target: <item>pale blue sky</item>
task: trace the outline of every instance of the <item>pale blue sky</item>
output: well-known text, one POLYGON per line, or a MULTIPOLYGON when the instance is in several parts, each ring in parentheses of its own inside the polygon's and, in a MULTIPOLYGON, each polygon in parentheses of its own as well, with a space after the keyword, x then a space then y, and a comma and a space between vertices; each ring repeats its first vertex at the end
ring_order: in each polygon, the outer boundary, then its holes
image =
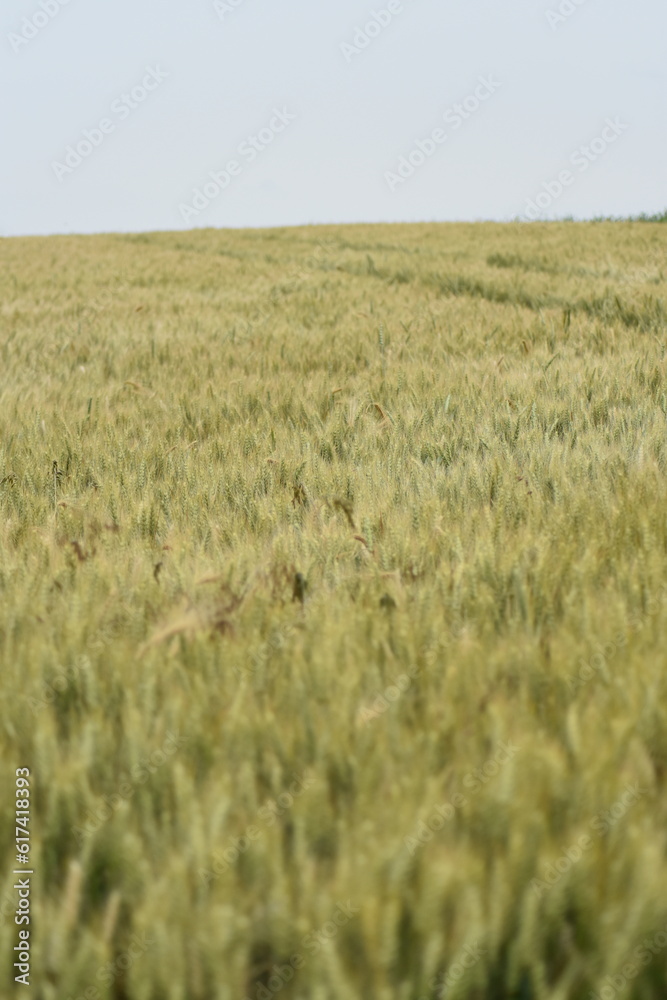
POLYGON ((55 0, 35 0, 4 0, 0 17, 0 84, 3 94, 0 235, 286 225, 326 222, 509 219, 523 215, 539 193, 543 216, 625 214, 667 209, 666 175, 667 68, 664 55, 667 9, 664 0, 407 0, 339 0, 335 2, 247 0, 177 2, 173 0, 55 0), (108 132, 80 163, 64 156, 106 117, 108 132), (224 190, 217 190, 208 173, 222 170, 231 160, 237 163, 224 190), (367 46, 354 51, 355 30, 374 20, 367 46), (152 92, 138 90, 123 108, 123 95, 140 86, 150 67, 152 92), (253 153, 241 143, 269 128, 253 153), (209 197, 193 203, 195 189, 209 182, 209 197), (435 128, 443 141, 422 146, 435 128), (571 15, 547 18, 561 7, 571 15), (454 108, 464 101, 466 119, 454 108), (567 169, 567 184, 555 181, 567 169))

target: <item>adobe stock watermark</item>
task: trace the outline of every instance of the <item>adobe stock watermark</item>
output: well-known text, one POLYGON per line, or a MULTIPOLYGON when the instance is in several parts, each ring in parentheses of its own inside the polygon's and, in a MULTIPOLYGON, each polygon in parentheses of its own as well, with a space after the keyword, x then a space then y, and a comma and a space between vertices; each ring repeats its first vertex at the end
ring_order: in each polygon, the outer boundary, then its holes
MULTIPOLYGON (((413 664, 407 670, 396 677, 393 683, 387 686, 383 691, 378 693, 368 702, 361 706, 357 714, 356 721, 357 725, 367 725, 386 713, 392 704, 397 702, 410 688, 414 680, 422 670, 422 666, 418 664, 413 664)), ((421 651, 421 656, 428 666, 432 665, 437 659, 437 651, 432 647, 424 647, 421 651)), ((444 644, 443 636, 438 636, 438 644, 444 644)))
MULTIPOLYGON (((253 842, 259 840, 262 835, 262 830, 255 824, 249 824, 240 836, 232 839, 230 845, 221 852, 215 852, 212 857, 211 868, 200 868, 197 873, 202 885, 207 886, 227 872, 238 859, 240 855, 245 853, 253 842)), ((258 818, 267 827, 273 826, 277 819, 293 806, 295 799, 299 797, 317 780, 313 777, 305 778, 294 775, 294 780, 287 791, 280 794, 277 800, 271 800, 259 809, 257 814, 258 818)))
POLYGON ((229 187, 233 179, 241 175, 245 166, 254 162, 296 118, 297 116, 284 107, 280 109, 275 107, 272 118, 257 134, 249 136, 237 146, 237 154, 244 162, 234 159, 229 160, 223 169, 209 172, 209 179, 200 187, 193 189, 193 199, 191 204, 180 203, 179 210, 184 221, 189 222, 196 218, 225 190, 229 187))
MULTIPOLYGON (((468 801, 462 793, 456 791, 451 797, 451 801, 435 806, 427 820, 418 822, 413 835, 404 838, 404 844, 411 856, 414 856, 417 850, 433 839, 434 835, 444 828, 445 823, 452 820, 457 809, 462 809, 468 801)), ((474 793, 498 775, 502 766, 514 758, 521 748, 511 743, 500 742, 494 755, 479 768, 469 772, 463 778, 463 786, 474 793)))
POLYGON ((659 931, 651 938, 645 938, 642 943, 636 947, 632 953, 633 960, 628 961, 615 976, 606 976, 598 992, 589 992, 589 1000, 614 1000, 619 995, 627 996, 627 988, 632 980, 636 978, 641 969, 651 964, 654 958, 667 947, 667 924, 664 929, 659 931))
POLYGON ((527 201, 523 214, 519 220, 523 222, 536 221, 540 216, 540 212, 544 212, 573 185, 578 175, 585 173, 593 163, 605 154, 608 150, 630 126, 618 117, 613 119, 607 118, 601 133, 590 142, 577 148, 569 157, 569 162, 574 171, 568 168, 561 170, 555 179, 543 182, 541 191, 531 200, 527 201))
POLYGON ((179 750, 191 738, 178 735, 170 732, 160 748, 141 760, 121 782, 116 793, 101 797, 94 808, 88 809, 84 818, 85 826, 76 826, 71 829, 80 845, 103 826, 123 803, 129 801, 135 793, 137 786, 143 784, 179 750))
MULTIPOLYGON (((627 274, 616 278, 617 283, 624 286, 631 285, 635 285, 644 282, 648 282, 653 283, 660 280, 664 280, 662 273, 667 267, 667 248, 663 250, 653 249, 647 259, 646 264, 649 264, 658 269, 658 274, 651 270, 646 266, 638 268, 627 274)), ((662 589, 667 592, 667 586, 662 589)))
POLYGON ((87 655, 81 655, 74 664, 67 668, 58 671, 49 681, 42 684, 41 698, 27 696, 31 710, 35 714, 55 701, 58 694, 63 692, 73 683, 80 679, 85 673, 91 669, 91 661, 87 655))
POLYGON ((466 944, 461 950, 454 961, 447 969, 446 973, 440 977, 434 977, 428 982, 428 987, 431 992, 426 996, 421 996, 417 1000, 445 1000, 451 988, 462 980, 467 970, 474 967, 484 956, 487 952, 487 948, 477 942, 470 944, 466 944))
POLYGON ((545 12, 546 19, 553 30, 556 30, 560 25, 564 23, 582 6, 588 1, 586 0, 561 0, 556 9, 552 8, 545 12))
POLYGON ((5 892, 0 903, 0 927, 4 926, 5 922, 8 921, 13 924, 16 913, 16 894, 5 892))
POLYGON ((260 649, 251 656, 249 665, 235 666, 232 670, 238 678, 251 676, 269 661, 273 652, 280 651, 296 630, 296 624, 288 622, 282 624, 272 636, 262 645, 260 649))
MULTIPOLYGON (((323 948, 328 946, 338 934, 341 928, 351 921, 360 911, 360 907, 348 899, 344 904, 338 903, 330 919, 317 929, 306 934, 301 940, 301 944, 311 956, 317 955, 323 948)), ((268 978, 266 985, 258 982, 251 996, 246 996, 243 1000, 269 1000, 283 989, 294 977, 295 972, 304 967, 307 959, 300 952, 296 952, 283 966, 275 965, 269 970, 271 974, 268 978)))
POLYGON ((388 0, 386 7, 378 10, 372 10, 368 20, 362 25, 356 25, 351 42, 341 42, 339 48, 347 63, 351 63, 355 56, 362 54, 372 43, 379 36, 389 27, 396 17, 403 13, 405 9, 402 0, 388 0))
MULTIPOLYGON (((116 979, 127 972, 134 964, 140 958, 155 944, 156 939, 144 932, 141 936, 134 933, 130 939, 129 946, 113 960, 100 967, 97 971, 96 978, 103 986, 108 987, 112 986, 116 979)), ((95 986, 89 986, 83 994, 76 997, 72 995, 68 996, 65 1000, 102 1000, 102 997, 108 995, 105 988, 104 994, 95 986)))
MULTIPOLYGON (((317 240, 318 253, 314 253, 304 260, 303 264, 293 267, 283 281, 273 289, 268 297, 270 302, 273 306, 277 306, 282 296, 295 290, 304 279, 329 265, 332 267, 336 264, 330 260, 329 255, 339 248, 337 242, 331 238, 323 241, 317 240)), ((249 319, 244 320, 247 324, 246 336, 252 331, 252 324, 271 319, 271 313, 262 306, 258 306, 249 319)), ((285 626, 287 636, 294 630, 294 626, 285 626)))
POLYGON ((213 6, 220 20, 224 20, 224 18, 230 14, 232 14, 241 6, 245 3, 245 0, 213 0, 213 6))
POLYGON ((367 725, 382 715, 389 709, 391 704, 396 702, 409 690, 415 677, 420 670, 418 666, 413 665, 404 673, 395 678, 394 683, 388 686, 384 691, 379 693, 368 703, 361 708, 357 716, 357 723, 361 725, 367 725))
MULTIPOLYGON (((67 667, 59 666, 55 673, 51 675, 48 681, 44 680, 38 697, 29 694, 24 695, 34 715, 45 708, 54 703, 58 695, 85 678, 93 668, 89 654, 85 652, 78 655, 75 662, 67 667)), ((91 652, 97 653, 102 651, 108 646, 108 641, 93 634, 85 644, 85 648, 91 652)), ((88 309, 95 309, 95 300, 80 313, 82 317, 88 314, 88 309)))
POLYGON ((29 44, 58 14, 63 6, 68 5, 72 0, 40 0, 39 7, 32 15, 23 17, 19 32, 10 32, 7 37, 14 52, 19 53, 23 47, 29 44))
MULTIPOLYGON (((575 692, 591 680, 597 674, 603 676, 608 666, 609 662, 627 643, 625 631, 620 630, 613 639, 609 640, 603 645, 599 644, 596 650, 590 658, 588 663, 581 659, 578 672, 568 679, 568 686, 571 694, 575 692)), ((645 613, 643 617, 636 615, 630 617, 627 627, 630 633, 641 631, 649 617, 657 612, 667 597, 667 585, 662 585, 657 594, 649 596, 645 604, 645 613)))
MULTIPOLYGON (((384 172, 384 178, 390 190, 393 194, 399 186, 405 184, 438 150, 449 138, 447 130, 436 126, 426 138, 416 140, 414 145, 407 155, 402 155, 395 170, 384 172)), ((489 100, 501 87, 501 82, 490 75, 486 77, 479 77, 477 87, 461 101, 449 107, 443 114, 443 120, 454 132, 461 128, 463 124, 478 112, 485 102, 489 100)))
POLYGON ((126 120, 140 105, 144 103, 150 94, 159 88, 169 75, 158 66, 147 68, 141 82, 133 87, 131 91, 123 93, 111 103, 110 112, 114 117, 103 117, 96 126, 90 129, 83 129, 81 138, 73 145, 67 145, 63 161, 53 160, 51 167, 58 181, 62 182, 65 177, 70 175, 102 145, 107 137, 116 131, 118 124, 126 120))
POLYGON ((91 320, 97 318, 98 315, 123 298, 132 288, 131 282, 127 277, 122 276, 117 284, 111 289, 105 289, 93 299, 87 302, 79 314, 82 319, 91 320))
MULTIPOLYGON (((575 843, 566 848, 561 856, 544 867, 542 879, 533 878, 530 883, 538 898, 560 881, 583 857, 593 847, 594 839, 590 834, 581 834, 575 843)), ((643 795, 648 794, 649 789, 641 788, 638 782, 633 785, 627 785, 619 798, 607 809, 600 812, 590 821, 589 825, 598 838, 609 832, 618 822, 624 818, 628 811, 643 795)))
MULTIPOLYGON (((600 676, 604 676, 610 660, 626 645, 627 639, 624 631, 619 631, 613 640, 609 640, 603 645, 599 644, 588 663, 581 659, 577 674, 568 678, 568 686, 570 693, 574 693, 594 677, 597 672, 600 676)), ((640 619, 631 619, 628 625, 630 631, 640 628, 642 624, 640 619)))
MULTIPOLYGON (((329 264, 332 268, 336 264, 330 260, 330 256, 338 247, 338 243, 333 239, 325 239, 316 241, 318 253, 314 253, 304 259, 303 263, 295 266, 289 272, 285 281, 280 282, 280 292, 288 293, 294 290, 298 283, 319 270, 324 268, 329 264)), ((279 296, 273 295, 274 301, 279 296)))

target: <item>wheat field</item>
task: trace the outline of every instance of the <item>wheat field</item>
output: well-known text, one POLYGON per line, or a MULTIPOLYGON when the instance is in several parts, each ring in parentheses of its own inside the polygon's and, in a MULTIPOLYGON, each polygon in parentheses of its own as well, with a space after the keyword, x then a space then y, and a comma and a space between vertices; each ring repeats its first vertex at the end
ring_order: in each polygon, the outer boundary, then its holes
POLYGON ((0 995, 54 1000, 663 1000, 667 992, 667 489, 666 226, 647 222, 387 225, 0 240, 0 607, 2 824, 0 886, 0 995), (18 932, 16 782, 22 768, 30 772, 30 988, 14 980, 18 932))

